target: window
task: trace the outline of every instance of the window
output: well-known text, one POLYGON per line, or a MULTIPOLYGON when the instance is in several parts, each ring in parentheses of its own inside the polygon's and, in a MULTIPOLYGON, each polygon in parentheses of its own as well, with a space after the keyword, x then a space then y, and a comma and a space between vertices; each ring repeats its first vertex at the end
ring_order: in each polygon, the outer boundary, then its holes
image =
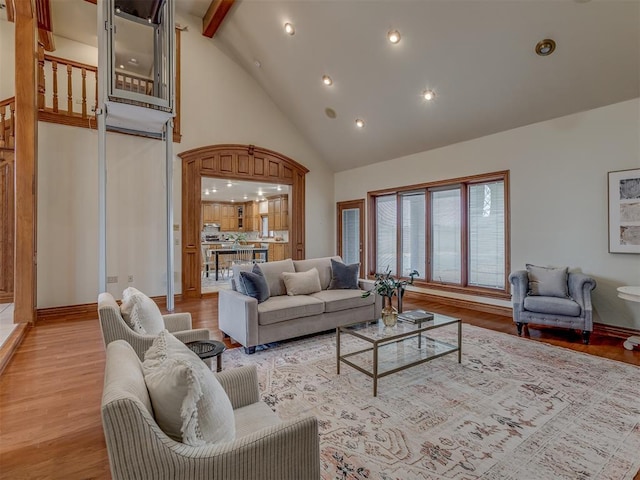
POLYGON ((462 262, 461 239, 461 192, 459 187, 445 190, 430 191, 431 203, 430 217, 431 221, 431 249, 430 253, 431 265, 431 278, 435 281, 442 283, 454 283, 459 284, 461 280, 461 266, 462 262))
POLYGON ((397 236, 396 232, 397 220, 397 204, 395 195, 384 195, 376 198, 376 210, 377 214, 376 225, 376 253, 377 251, 376 261, 377 271, 383 272, 389 270, 395 275, 397 271, 397 236))
POLYGON ((430 287, 458 290, 469 290, 490 295, 499 295, 506 290, 506 277, 509 261, 507 257, 508 226, 507 201, 508 171, 403 188, 370 194, 370 223, 375 230, 374 244, 370 249, 370 274, 391 270, 394 275, 407 276, 414 269, 421 273, 418 282, 430 287))

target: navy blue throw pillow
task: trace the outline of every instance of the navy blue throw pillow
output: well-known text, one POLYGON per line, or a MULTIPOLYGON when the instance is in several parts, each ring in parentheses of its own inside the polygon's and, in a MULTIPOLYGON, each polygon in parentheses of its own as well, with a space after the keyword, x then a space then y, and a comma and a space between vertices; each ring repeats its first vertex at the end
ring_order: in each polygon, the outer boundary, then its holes
POLYGON ((239 289, 241 292, 256 299, 260 303, 266 301, 270 295, 268 284, 262 272, 255 264, 253 269, 251 272, 245 271, 240 271, 239 282, 241 285, 239 289))
POLYGON ((358 280, 360 263, 347 265, 341 262, 331 259, 332 277, 328 289, 359 289, 358 280))

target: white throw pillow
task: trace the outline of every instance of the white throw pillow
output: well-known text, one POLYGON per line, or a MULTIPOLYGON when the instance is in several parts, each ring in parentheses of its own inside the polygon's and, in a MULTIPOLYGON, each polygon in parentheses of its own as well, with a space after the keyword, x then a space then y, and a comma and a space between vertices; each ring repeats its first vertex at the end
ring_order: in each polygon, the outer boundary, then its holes
POLYGON ((298 295, 304 295, 314 293, 321 291, 321 287, 318 270, 315 267, 305 272, 290 273, 286 272, 282 273, 287 295, 293 296, 298 295))
POLYGON ((162 331, 165 327, 162 315, 156 303, 150 298, 143 293, 132 287, 124 289, 121 307, 121 313, 128 325, 138 333, 156 335, 162 331), (142 331, 138 330, 142 327, 142 331))
POLYGON ((235 424, 233 408, 226 393, 214 374, 198 356, 165 329, 157 337, 145 355, 143 366, 145 381, 148 390, 157 424, 167 435, 177 441, 193 446, 197 446, 209 443, 229 442, 235 439, 235 424))

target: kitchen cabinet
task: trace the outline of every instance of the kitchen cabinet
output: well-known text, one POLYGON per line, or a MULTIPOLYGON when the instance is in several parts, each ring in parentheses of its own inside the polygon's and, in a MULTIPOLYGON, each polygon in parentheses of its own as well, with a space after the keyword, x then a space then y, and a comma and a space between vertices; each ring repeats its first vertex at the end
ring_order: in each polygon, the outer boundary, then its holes
POLYGON ((269 230, 279 231, 288 229, 288 195, 283 195, 283 196, 268 198, 268 222, 269 230))
POLYGON ((238 211, 235 205, 229 204, 221 204, 221 231, 238 231, 238 211))
POLYGON ((273 261, 282 260, 290 258, 289 245, 288 243, 285 242, 281 243, 269 243, 269 261, 273 261))
POLYGON ((221 220, 221 212, 219 203, 207 202, 202 202, 202 224, 220 224, 221 220))

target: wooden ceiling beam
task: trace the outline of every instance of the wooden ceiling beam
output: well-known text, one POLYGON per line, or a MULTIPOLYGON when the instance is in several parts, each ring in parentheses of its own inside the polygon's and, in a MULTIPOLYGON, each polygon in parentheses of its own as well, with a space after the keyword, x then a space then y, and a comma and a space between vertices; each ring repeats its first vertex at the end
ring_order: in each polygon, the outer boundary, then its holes
POLYGON ((213 37, 219 28, 227 14, 236 0, 212 0, 210 5, 202 20, 203 20, 203 28, 202 35, 210 38, 213 37))

